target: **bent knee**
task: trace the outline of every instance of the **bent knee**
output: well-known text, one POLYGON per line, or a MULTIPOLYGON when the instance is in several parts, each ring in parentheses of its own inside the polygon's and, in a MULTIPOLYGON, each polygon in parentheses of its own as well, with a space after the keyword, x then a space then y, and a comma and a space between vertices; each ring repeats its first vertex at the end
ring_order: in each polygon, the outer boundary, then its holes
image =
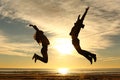
POLYGON ((44 63, 48 63, 48 59, 46 59, 45 58, 44 63))

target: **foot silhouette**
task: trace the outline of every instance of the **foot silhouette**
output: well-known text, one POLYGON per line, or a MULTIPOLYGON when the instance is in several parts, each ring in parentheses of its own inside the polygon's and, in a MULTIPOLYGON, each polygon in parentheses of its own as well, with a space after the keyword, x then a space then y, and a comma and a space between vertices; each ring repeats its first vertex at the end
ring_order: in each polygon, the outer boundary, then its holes
POLYGON ((37 54, 34 53, 33 58, 32 56, 32 61, 35 57, 35 64, 37 60, 37 54))
POLYGON ((88 59, 92 65, 92 58, 90 56, 88 59))
POLYGON ((93 54, 92 57, 94 60, 95 63, 97 59, 95 54, 93 54))

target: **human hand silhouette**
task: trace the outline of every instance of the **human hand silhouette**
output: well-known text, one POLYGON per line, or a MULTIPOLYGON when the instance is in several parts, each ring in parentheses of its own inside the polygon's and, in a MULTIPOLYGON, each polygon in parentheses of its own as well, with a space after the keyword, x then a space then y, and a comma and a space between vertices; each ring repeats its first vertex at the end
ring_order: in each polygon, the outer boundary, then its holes
POLYGON ((88 10, 90 7, 89 6, 85 9, 88 10))
POLYGON ((32 27, 37 25, 28 24, 30 25, 28 26, 32 26, 32 27))

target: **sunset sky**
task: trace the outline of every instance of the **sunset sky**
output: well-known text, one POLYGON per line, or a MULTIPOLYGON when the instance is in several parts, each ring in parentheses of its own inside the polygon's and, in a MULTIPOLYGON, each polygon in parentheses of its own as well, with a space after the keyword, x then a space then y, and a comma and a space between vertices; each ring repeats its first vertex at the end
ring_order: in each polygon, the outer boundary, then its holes
POLYGON ((104 1, 96 0, 0 0, 0 68, 63 68, 61 67, 70 68, 120 68, 120 14, 120 0, 102 0, 104 1), (82 48, 83 49, 91 52, 96 54, 97 56, 97 62, 91 65, 90 62, 81 55, 79 55, 72 45, 71 40, 71 36, 70 38, 69 33, 75 22, 79 14, 83 14, 87 6, 91 6, 85 18, 84 25, 85 23, 85 28, 81 30, 81 33, 79 34, 80 44, 82 48), (31 23, 39 26, 38 28, 43 31, 50 41, 50 44, 48 50, 49 60, 47 64, 44 63, 38 60, 36 64, 32 59, 33 54, 36 53, 40 55, 41 45, 39 46, 35 40, 34 41, 33 37, 35 30, 27 25, 31 23))

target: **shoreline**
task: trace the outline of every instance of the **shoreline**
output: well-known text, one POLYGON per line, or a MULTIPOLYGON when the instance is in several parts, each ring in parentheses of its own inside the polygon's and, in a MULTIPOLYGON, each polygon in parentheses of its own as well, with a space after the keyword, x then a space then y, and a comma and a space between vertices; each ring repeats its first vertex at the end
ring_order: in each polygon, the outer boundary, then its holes
POLYGON ((10 74, 0 74, 0 80, 82 80, 80 79, 85 80, 120 80, 120 73, 118 74, 102 74, 100 73, 101 74, 96 73, 98 74, 86 73, 79 73, 75 74, 75 73, 63 75, 61 74, 49 73, 45 74, 35 73, 36 72, 32 73, 26 73, 22 72, 24 73, 17 73, 19 74, 14 73, 10 74))

